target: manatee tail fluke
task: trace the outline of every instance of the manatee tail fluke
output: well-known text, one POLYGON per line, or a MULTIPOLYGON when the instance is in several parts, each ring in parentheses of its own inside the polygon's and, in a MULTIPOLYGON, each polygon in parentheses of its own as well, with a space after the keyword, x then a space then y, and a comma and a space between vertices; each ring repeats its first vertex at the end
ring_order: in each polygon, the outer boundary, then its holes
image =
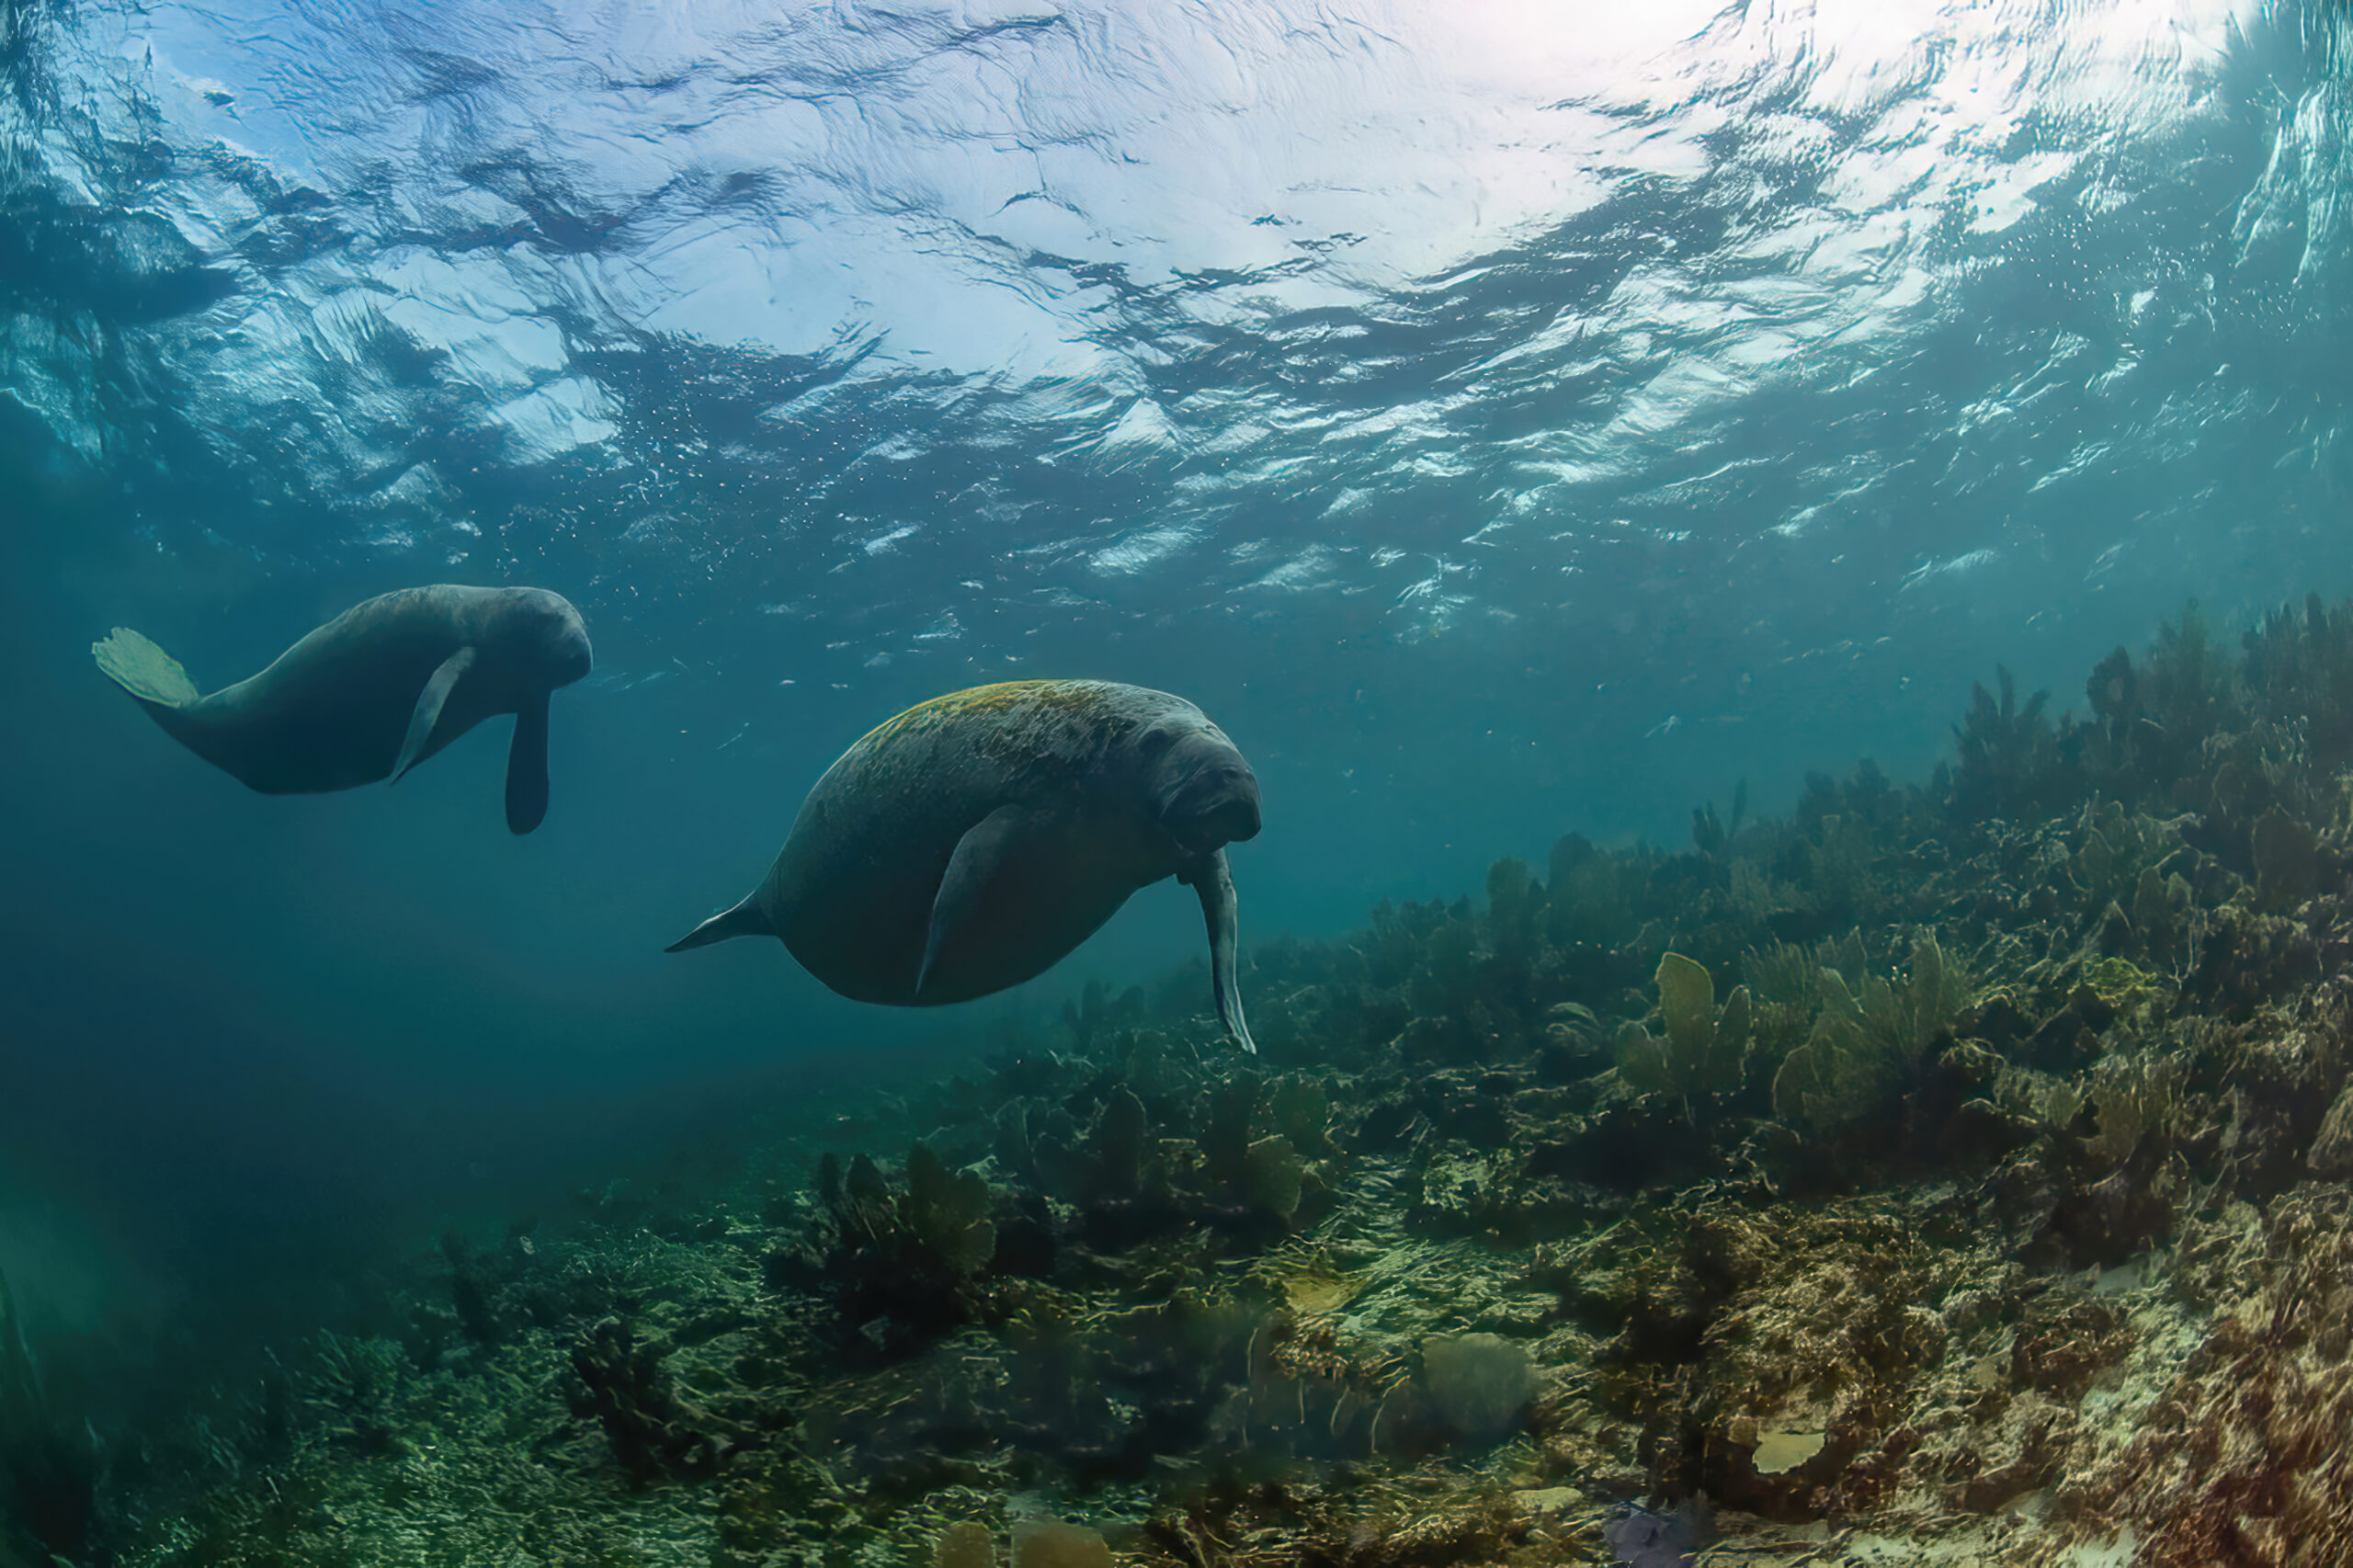
POLYGON ((200 695, 182 665, 144 635, 126 628, 115 628, 106 639, 92 645, 92 653, 101 671, 144 705, 176 709, 196 701, 200 695))
POLYGON ((678 952, 741 937, 776 935, 774 928, 756 892, 732 908, 705 921, 687 936, 665 949, 665 952, 678 952))

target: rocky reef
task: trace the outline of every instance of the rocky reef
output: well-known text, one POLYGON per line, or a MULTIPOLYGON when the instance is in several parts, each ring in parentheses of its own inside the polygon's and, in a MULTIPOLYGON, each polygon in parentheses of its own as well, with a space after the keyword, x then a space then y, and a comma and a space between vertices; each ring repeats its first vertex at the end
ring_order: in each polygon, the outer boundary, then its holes
MULTIPOLYGON (((1261 1058, 1242 1062, 1219 1042, 1198 970, 1119 996, 1090 988, 1051 1037, 1004 1045, 948 1082, 779 1112, 733 1168, 635 1199, 606 1190, 488 1246, 451 1239, 387 1292, 382 1335, 321 1340, 292 1359, 278 1432, 232 1437, 185 1506, 154 1515, 118 1555, 140 1565, 498 1562, 1393 1568, 1532 1562, 2309 1564, 2350 1561, 2353 1075, 2353 608, 2311 602, 2219 647, 2192 607, 2138 657, 2120 649, 2091 673, 2080 718, 1997 676, 1956 725, 1953 757, 1927 783, 1817 776, 1783 820, 1700 807, 1684 850, 1559 842, 1544 867, 1496 862, 1481 899, 1383 905, 1346 941, 1259 945, 1248 978, 1261 1058)), ((0 1358, 0 1415, 30 1396, 0 1358)))

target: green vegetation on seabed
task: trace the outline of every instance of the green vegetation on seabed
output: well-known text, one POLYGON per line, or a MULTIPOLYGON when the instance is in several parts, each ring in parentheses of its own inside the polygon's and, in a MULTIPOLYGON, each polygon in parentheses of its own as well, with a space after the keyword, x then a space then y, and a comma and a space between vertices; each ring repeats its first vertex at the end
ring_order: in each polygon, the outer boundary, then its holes
POLYGON ((1262 1058, 1240 1061, 1218 1041, 1198 969, 1117 998, 1091 990, 1052 1038, 1000 1049, 975 1077, 824 1108, 646 1197, 615 1187, 486 1248, 454 1236, 387 1294, 380 1336, 321 1335, 251 1399, 229 1402, 41 1514, 40 1475, 99 1476, 87 1439, 47 1409, 23 1346, 0 1335, 2 1563, 256 1564, 981 1564, 1360 1565, 1599 1562, 1613 1504, 1708 1499, 1700 1562, 1918 1561, 2186 1564, 2353 1562, 2353 1196, 2352 608, 2312 602, 2217 650, 2192 608, 2137 662, 2120 649, 2091 675, 2088 719, 2052 719, 2002 676, 1956 727, 1956 756, 1926 786, 1817 777, 1786 821, 1696 812, 1691 850, 1606 850, 1566 837, 1543 871, 1499 861, 1483 901, 1383 906, 1347 941, 1259 945, 1249 979, 1262 1058))

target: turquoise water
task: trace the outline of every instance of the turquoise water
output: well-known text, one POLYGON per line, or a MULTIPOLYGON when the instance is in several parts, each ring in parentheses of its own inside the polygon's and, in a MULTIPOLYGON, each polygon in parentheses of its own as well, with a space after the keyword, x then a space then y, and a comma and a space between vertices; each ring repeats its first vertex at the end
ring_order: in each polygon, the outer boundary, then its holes
POLYGON ((1264 785, 1267 831, 1233 852, 1245 939, 1347 931, 1381 898, 1450 897, 1565 831, 1683 844, 1696 803, 1788 805, 1810 768, 1925 777, 1996 663, 2080 710, 2082 671, 2195 597, 2223 629, 2288 598, 2353 588, 2347 476, 2346 23, 2324 5, 1651 6, 1570 24, 1548 7, 1074 6, 142 6, 0 0, 0 590, 7 699, 0 1265, 52 1322, 307 1313, 306 1284, 440 1214, 498 1211, 762 1094, 971 1048, 1093 978, 1142 978, 1196 955, 1191 897, 1156 887, 1033 988, 937 1016, 839 1002, 764 944, 665 959, 663 945, 752 884, 816 774, 871 723, 935 692, 1011 676, 1097 675, 1184 693, 1235 737, 1264 785), (538 834, 510 837, 497 810, 502 740, 474 735, 392 790, 269 800, 194 763, 105 686, 85 649, 116 624, 142 629, 216 687, 361 597, 432 580, 553 587, 587 617, 598 670, 554 701, 554 807, 538 834))

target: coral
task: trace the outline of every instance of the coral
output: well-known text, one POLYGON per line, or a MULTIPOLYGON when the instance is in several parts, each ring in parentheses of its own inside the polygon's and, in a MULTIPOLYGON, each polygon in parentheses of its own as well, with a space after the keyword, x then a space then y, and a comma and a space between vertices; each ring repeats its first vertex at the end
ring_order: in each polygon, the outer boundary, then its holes
POLYGON ((872 1159, 861 1153, 845 1169, 831 1153, 820 1161, 815 1187, 824 1217, 802 1246, 783 1248, 772 1262, 777 1279, 828 1287, 835 1296, 842 1319, 851 1328, 872 1329, 864 1338, 887 1355, 901 1354, 967 1320, 976 1309, 975 1288, 995 1256, 996 1233, 988 1183, 974 1171, 950 1172, 926 1145, 917 1142, 907 1157, 904 1185, 894 1187, 872 1159))
POLYGON ((1930 1047, 1959 1008, 1963 988, 1959 974, 1949 966, 1932 932, 1916 939, 1906 975, 1898 983, 1874 972, 1854 992, 1837 970, 1825 967, 1820 971, 1822 1010, 1805 1044, 1790 1053, 1772 1085, 1774 1108, 1782 1118, 1830 1133, 1882 1108, 1922 1067, 1930 1047))
POLYGON ((2264 716, 2300 727, 2317 767, 2332 772, 2353 762, 2353 601, 2342 601, 2331 610, 2317 593, 2309 596, 2300 612, 2285 605, 2245 635, 2245 678, 2255 706, 2264 716))
POLYGON ((2085 805, 2078 825, 2078 843, 2067 864, 2066 874, 2080 894, 2080 905, 2089 919, 2099 919, 2111 905, 2133 903, 2144 879, 2181 846, 2175 824, 2129 813, 2119 801, 2094 799, 2085 805))
MULTIPOLYGON (((2196 906, 2192 886, 2179 871, 2163 874, 2158 867, 2143 869, 2125 916, 2131 946, 2138 955, 2157 965, 2165 974, 2178 982, 2192 965, 2204 922, 2203 912, 2196 906)), ((2104 926, 2102 947, 2111 949, 2126 945, 2109 937, 2104 926)))
POLYGON ((1777 1066, 1809 1030, 1820 1008, 1819 971, 1822 966, 1806 948, 1790 942, 1775 942, 1743 954, 1742 968, 1745 986, 1751 996, 1751 1055, 1763 1063, 1777 1066))
POLYGON ((2123 1165, 2152 1139, 2165 1133, 2176 1114, 2188 1065, 2177 1056, 2107 1059, 2095 1074, 2090 1096, 2097 1130, 2086 1142, 2096 1158, 2109 1166, 2123 1165))
POLYGON ((1814 841, 1805 846, 1807 878, 1813 903, 1830 921, 1851 922, 1865 918, 1880 903, 1880 879, 1875 869, 1880 857, 1875 835, 1869 822, 1849 814, 1827 813, 1819 818, 1814 841))
POLYGON ((1548 933, 1554 945, 1614 948, 1633 936, 1640 923, 1633 900, 1646 868, 1626 857, 1603 854, 1581 835, 1569 835, 1555 843, 1548 862, 1548 933))
POLYGON ((1022 1101, 1000 1108, 990 1139, 1000 1166, 1037 1192, 1076 1208, 1079 1237, 1095 1246, 1123 1249, 1204 1222, 1235 1233, 1278 1233, 1325 1200, 1329 1188, 1322 1172, 1344 1153, 1330 1136, 1331 1108, 1327 1093, 1311 1079, 1287 1075, 1272 1082, 1240 1074, 1207 1085, 1196 1094, 1155 1093, 1153 1106, 1123 1084, 1102 1082, 1091 1119, 1082 1131, 1067 1106, 1047 1108, 1022 1101))
POLYGON ((348 1337, 328 1331, 318 1335, 313 1346, 311 1365, 301 1381, 303 1398, 315 1413, 324 1435, 366 1455, 390 1453, 399 1450, 395 1414, 402 1386, 410 1371, 401 1347, 386 1339, 348 1337))
POLYGON ((2045 809, 2074 788, 2065 751, 2065 727, 2055 729, 2044 713, 2049 693, 2036 691, 2021 708, 2017 702, 2013 678, 2006 668, 1996 666, 1998 699, 1981 684, 1973 685, 1970 709, 1962 724, 1955 727, 1956 761, 1952 776, 1952 807, 1964 819, 2013 816, 2045 809))
POLYGON ((1671 1094, 1682 1102, 1687 1119, 1692 1119, 1694 1101, 1738 1090, 1750 1036, 1750 1005, 1746 987, 1735 987, 1720 1012, 1715 1004, 1712 978, 1703 965, 1672 951, 1661 958, 1655 975, 1664 1035, 1654 1035, 1639 1020, 1623 1026, 1617 1039, 1620 1074, 1637 1090, 1671 1094))
POLYGON ((1548 906, 1544 888, 1533 880, 1526 864, 1515 858, 1495 861, 1487 876, 1488 908, 1483 927, 1487 949, 1508 968, 1524 970, 1540 943, 1541 921, 1548 906))
POLYGON ((1711 801, 1693 810, 1692 837, 1695 849, 1711 860, 1728 863, 1733 842, 1739 836, 1748 812, 1748 790, 1745 778, 1736 785, 1728 822, 1719 817, 1711 801))
MULTIPOLYGON (((919 1143, 912 1149, 905 1166, 907 1189, 896 1201, 893 1221, 923 1261, 921 1265, 949 1279, 968 1277, 985 1267, 995 1252, 995 1228, 989 1218, 989 1196, 985 1181, 971 1171, 950 1174, 926 1147, 919 1143)), ((854 1202, 870 1234, 883 1233, 875 1205, 882 1191, 870 1161, 861 1167, 855 1163, 835 1212, 845 1215, 854 1202)))
POLYGON ((2156 642, 2143 661, 2137 687, 2144 709, 2162 744, 2149 748, 2146 761, 2159 779, 2169 778, 2177 767, 2187 766, 2224 719, 2231 707, 2233 675, 2216 656, 2196 600, 2190 600, 2177 621, 2161 624, 2156 642))
POLYGON ((1222 1084, 1211 1093, 1210 1114, 1199 1142, 1208 1176, 1242 1199, 1249 1208, 1288 1222, 1297 1211, 1304 1193, 1305 1164, 1289 1140, 1278 1132, 1260 1135, 1258 1119, 1264 1087, 1254 1080, 1237 1079, 1222 1084))
POLYGON ((492 1261, 476 1250, 462 1233, 453 1229, 444 1232, 439 1247, 449 1267, 451 1304, 467 1338, 477 1344, 491 1344, 498 1338, 500 1326, 491 1301, 502 1282, 492 1261))
POLYGON ((682 1399, 661 1367, 662 1350, 638 1341, 631 1328, 615 1318, 596 1324, 571 1349, 571 1363, 583 1390, 574 1405, 578 1415, 593 1415, 604 1428, 616 1460, 634 1480, 698 1479, 713 1474, 734 1449, 733 1440, 706 1429, 722 1424, 682 1399))
POLYGON ((2195 964, 2182 981, 2183 993, 2217 1014, 2245 1013, 2266 1000, 2310 984, 2321 973, 2322 959, 2311 925, 2234 904, 2226 904, 2204 914, 2195 964))
POLYGON ((2095 666, 2086 683, 2086 699, 2095 716, 2104 724, 2113 727, 2127 723, 2139 713, 2138 681, 2128 649, 2119 646, 2095 666))
POLYGON ((2312 1174, 2324 1179, 2343 1180, 2353 1176, 2353 1085, 2348 1085, 2333 1102, 2308 1151, 2307 1163, 2312 1174))

